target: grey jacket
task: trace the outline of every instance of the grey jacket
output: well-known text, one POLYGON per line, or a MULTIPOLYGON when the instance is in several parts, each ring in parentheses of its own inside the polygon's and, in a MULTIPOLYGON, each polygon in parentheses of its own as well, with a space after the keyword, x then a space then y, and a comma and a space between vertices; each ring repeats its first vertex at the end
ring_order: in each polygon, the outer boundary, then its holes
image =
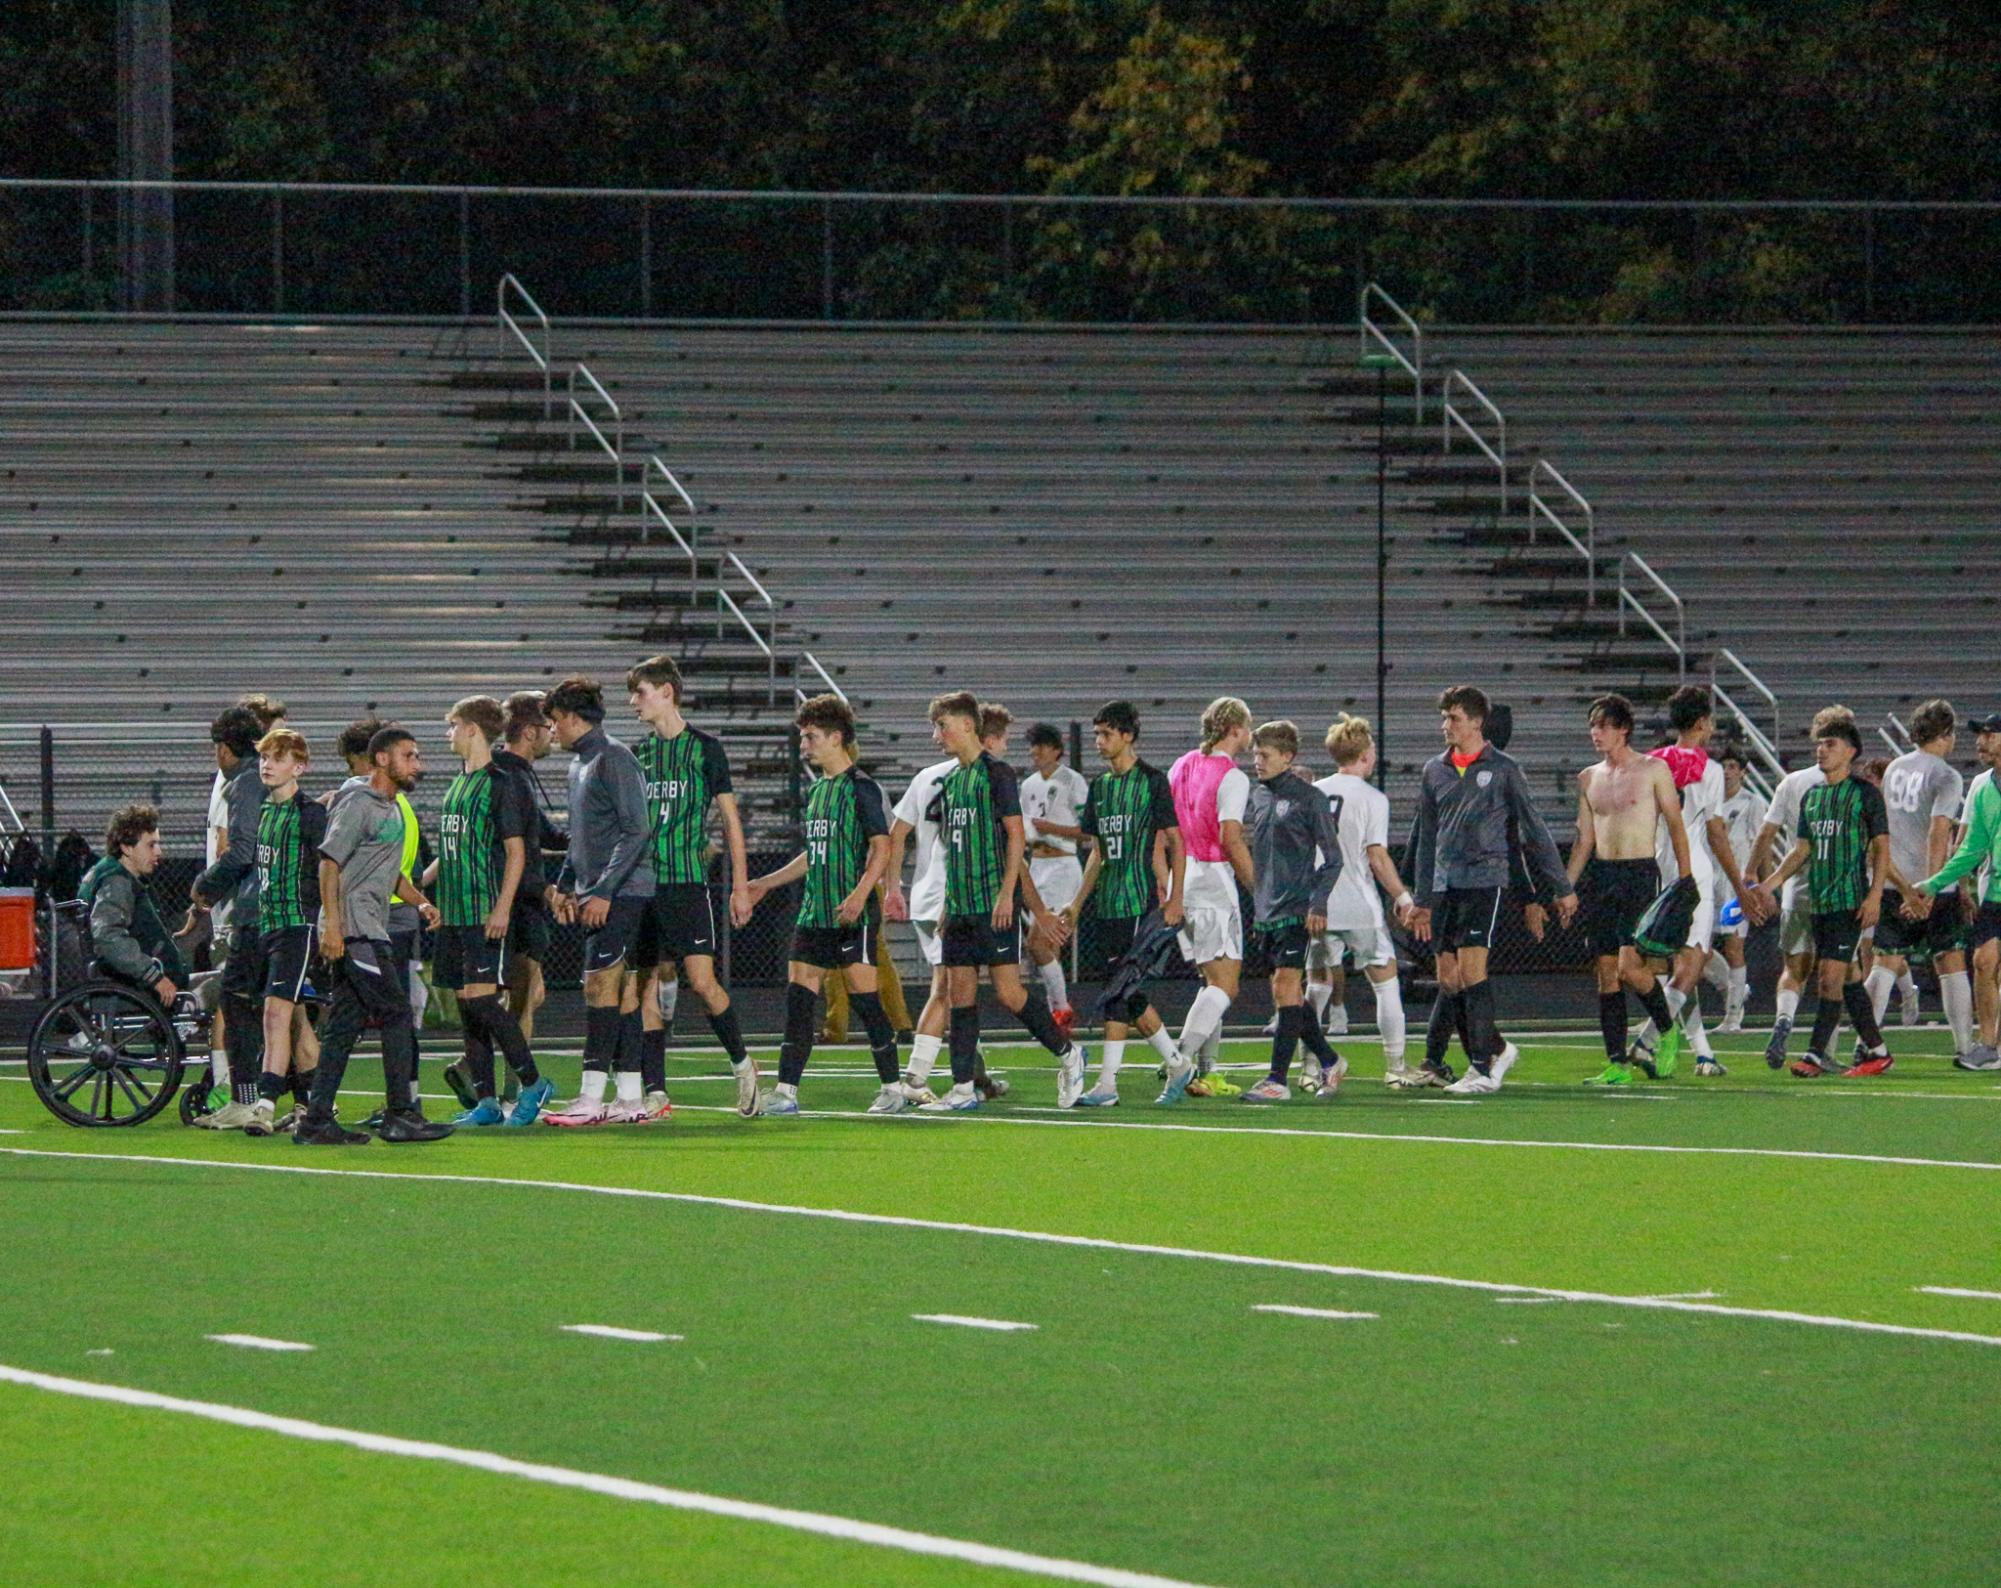
POLYGON ((1573 891, 1562 858, 1544 820, 1534 806, 1519 764, 1489 744, 1462 774, 1444 753, 1430 760, 1423 770, 1412 847, 1411 889, 1421 897, 1441 894, 1449 889, 1507 887, 1510 882, 1510 857, 1518 844, 1539 897, 1556 899, 1573 891))
POLYGON ((1256 874, 1255 918, 1259 925, 1324 913, 1342 866, 1339 831, 1327 797, 1289 769, 1273 779, 1254 782, 1246 805, 1245 826, 1256 874))
POLYGON ((653 867, 647 861, 652 832, 644 775, 633 752, 596 726, 573 746, 574 758, 568 770, 569 845, 556 885, 562 892, 598 898, 651 898, 656 887, 653 867))
POLYGON ((245 756, 226 780, 224 790, 229 848, 196 880, 196 891, 213 903, 234 895, 232 930, 256 933, 259 882, 257 864, 258 831, 266 793, 255 756, 245 756))

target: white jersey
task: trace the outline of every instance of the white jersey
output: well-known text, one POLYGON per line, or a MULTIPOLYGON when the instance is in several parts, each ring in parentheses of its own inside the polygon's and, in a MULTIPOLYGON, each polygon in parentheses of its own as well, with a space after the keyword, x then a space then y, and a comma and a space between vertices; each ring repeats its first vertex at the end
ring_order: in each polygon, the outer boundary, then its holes
MULTIPOLYGON (((1185 862, 1184 887, 1184 906, 1237 912, 1239 908, 1238 886, 1234 870, 1228 860, 1202 861, 1191 858, 1185 862)), ((1219 824, 1230 822, 1242 823, 1250 790, 1250 780, 1241 768, 1232 767, 1220 781, 1216 795, 1219 824)))
POLYGON ((1367 858, 1369 846, 1387 847, 1390 806, 1385 794, 1365 780, 1344 772, 1317 780, 1313 786, 1327 797, 1339 834, 1342 866, 1326 909, 1327 927, 1331 932, 1385 926, 1380 894, 1367 858))
MULTIPOLYGON (((1718 873, 1709 845, 1707 825, 1710 818, 1719 814, 1724 798, 1724 779, 1720 762, 1709 758, 1700 779, 1679 789, 1683 820, 1688 844, 1691 874, 1703 896, 1708 897, 1713 894, 1718 873)), ((1673 883, 1679 875, 1666 825, 1657 823, 1657 859, 1663 884, 1673 883)))
MULTIPOLYGON (((1757 834, 1766 822, 1768 803, 1746 782, 1734 796, 1726 797, 1718 813, 1726 824, 1730 846, 1740 873, 1747 867, 1757 834)), ((1721 896, 1734 896, 1728 880, 1719 867, 1718 885, 1721 896)))
POLYGON ((949 758, 924 769, 914 777, 892 814, 912 827, 916 837, 915 870, 908 898, 909 918, 914 921, 937 921, 942 919, 946 895, 946 855, 938 834, 938 824, 926 815, 943 780, 960 765, 956 758, 949 758))
POLYGON ((1817 765, 1789 773, 1779 782, 1765 816, 1765 824, 1777 827, 1779 834, 1779 844, 1774 856, 1774 860, 1783 860, 1794 844, 1798 835, 1801 807, 1805 792, 1826 782, 1825 775, 1817 765))
POLYGON ((1072 857, 1077 853, 1077 841, 1071 838, 1038 832, 1038 824, 1043 821, 1070 827, 1080 826, 1080 815, 1088 793, 1088 782, 1075 768, 1059 764, 1051 774, 1033 773, 1019 784, 1019 794, 1027 843, 1049 845, 1072 857))
MULTIPOLYGON (((225 776, 218 767, 213 781, 206 822, 206 864, 213 867, 227 846, 228 813, 225 776)), ((233 893, 210 907, 212 930, 218 934, 226 933, 230 928, 233 912, 233 893)))

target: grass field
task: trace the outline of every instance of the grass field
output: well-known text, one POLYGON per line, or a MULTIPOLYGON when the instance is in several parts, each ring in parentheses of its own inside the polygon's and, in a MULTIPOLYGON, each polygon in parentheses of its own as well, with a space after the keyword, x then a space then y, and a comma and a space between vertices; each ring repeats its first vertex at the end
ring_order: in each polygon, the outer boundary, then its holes
MULTIPOLYGON (((1893 1031, 1900 1065, 1880 1080, 1797 1082, 1764 1069, 1759 1038, 1725 1039, 1732 1075, 1605 1094, 1572 1084, 1598 1067, 1592 1037, 1533 1041, 1499 1097, 1388 1094, 1373 1041, 1342 1041, 1357 1070, 1339 1100, 1258 1110, 1218 1100, 1154 1109, 1151 1066, 1129 1068, 1116 1114, 1061 1115, 1041 1051, 994 1053, 1016 1084, 1008 1102, 968 1118, 859 1118, 876 1082, 858 1054, 821 1054, 799 1120, 740 1121, 716 1055, 677 1053, 673 1123, 623 1131, 464 1134, 437 1146, 319 1152, 178 1128, 70 1131, 43 1114, 16 1066, 0 1066, 0 1318, 0 1581, 11 1583, 899 1583, 1508 1584, 1967 1582, 1993 1579, 2001 1430, 2001 1078, 1952 1072, 1943 1033, 1893 1031), (281 1351, 217 1342, 220 1334, 312 1347, 281 1351), (636 1340, 570 1332, 580 1324, 669 1337, 636 1340)), ((346 1113, 366 1112, 374 1065, 359 1063, 346 1113)), ((569 1088, 575 1052, 545 1065, 569 1088)))

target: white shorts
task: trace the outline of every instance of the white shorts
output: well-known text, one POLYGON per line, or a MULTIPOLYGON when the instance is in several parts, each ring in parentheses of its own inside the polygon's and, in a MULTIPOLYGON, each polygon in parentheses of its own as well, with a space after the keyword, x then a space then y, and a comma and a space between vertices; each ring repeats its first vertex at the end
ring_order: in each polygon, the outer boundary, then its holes
POLYGON ((1338 968, 1346 956, 1359 968, 1377 968, 1394 963, 1396 953, 1388 931, 1378 926, 1331 929, 1308 942, 1306 964, 1309 970, 1338 968))
POLYGON ((1795 879, 1788 879, 1782 893, 1780 945, 1783 956, 1790 957, 1814 953, 1813 916, 1811 897, 1804 885, 1795 879))
POLYGON ((1083 872, 1080 862, 1073 856, 1030 859, 1029 875, 1045 906, 1052 912, 1060 911, 1073 902, 1080 890, 1083 872))
POLYGON ((1220 959, 1240 961, 1244 958, 1243 933, 1240 911, 1234 906, 1226 908, 1209 905, 1190 905, 1185 908, 1183 925, 1177 937, 1183 957, 1199 966, 1220 959))
POLYGON ((1692 919, 1685 946, 1708 952, 1712 946, 1716 934, 1717 900, 1712 891, 1700 895, 1692 919))
POLYGON ((937 921, 918 921, 912 920, 911 924, 922 955, 926 963, 935 969, 942 963, 942 923, 937 921))

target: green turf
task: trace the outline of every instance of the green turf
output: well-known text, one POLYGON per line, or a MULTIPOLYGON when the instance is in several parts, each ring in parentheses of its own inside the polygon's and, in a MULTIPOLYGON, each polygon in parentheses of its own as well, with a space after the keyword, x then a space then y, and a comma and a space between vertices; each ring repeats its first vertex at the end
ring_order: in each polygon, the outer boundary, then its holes
MULTIPOLYGON (((0 1363, 1218 1584, 1974 1580, 1989 1564, 2001 1347, 1586 1303, 1514 1304, 1481 1292, 692 1204, 432 1179, 427 1172, 652 1189, 1499 1282, 1643 1295, 1715 1290, 1718 1302, 2001 1336, 2001 1302, 1917 1294, 1918 1284, 2000 1290, 2001 1171, 1995 1079, 1952 1073, 1933 1032, 1899 1040, 1900 1070, 1878 1080, 1798 1082, 1765 1071, 1754 1038, 1730 1042, 1731 1076, 1606 1097, 1568 1084, 1593 1069, 1589 1042, 1533 1046, 1501 1095, 1467 1104, 1385 1093, 1371 1042, 1352 1044, 1358 1076, 1332 1104, 1152 1106, 1151 1066, 1128 1069, 1125 1106, 1110 1116, 1058 1115, 1044 1055, 996 1051, 1016 1083, 1008 1103, 966 1120, 736 1119, 712 1057, 679 1058, 674 1123, 638 1131, 466 1135, 435 1147, 322 1153, 157 1125, 128 1132, 64 1130, 13 1079, 0 1081, 1 1147, 372 1169, 412 1182, 0 1154, 0 1272, 33 1278, 0 1291, 0 1363), (1906 1157, 1931 1164, 1620 1151, 1528 1143, 1725 1147, 1906 1157), (1033 1321, 1034 1333, 979 1333, 913 1321, 920 1311, 1033 1321), (312 1341, 312 1355, 271 1356, 205 1342, 221 1331, 312 1341), (634 1344, 562 1334, 566 1322, 680 1333, 678 1343, 634 1344), (1342 1322, 1252 1312, 1269 1302, 1378 1314, 1342 1322)), ((93 1555, 90 1500, 65 1474, 184 1467, 246 1497, 240 1537, 302 1539, 329 1581, 405 1581, 349 1555, 389 1513, 406 1518, 415 1550, 458 1580, 487 1566, 517 1581, 961 1582, 1007 1574, 885 1551, 0 1385, 0 1430, 40 1457, 0 1514, 0 1555, 35 1581, 271 1580, 247 1566, 195 1573, 219 1507, 160 1508, 93 1555), (270 1524, 247 1497, 278 1474, 270 1524)), ((807 1077, 809 1108, 859 1111, 876 1084, 858 1055, 834 1053, 807 1077)))

